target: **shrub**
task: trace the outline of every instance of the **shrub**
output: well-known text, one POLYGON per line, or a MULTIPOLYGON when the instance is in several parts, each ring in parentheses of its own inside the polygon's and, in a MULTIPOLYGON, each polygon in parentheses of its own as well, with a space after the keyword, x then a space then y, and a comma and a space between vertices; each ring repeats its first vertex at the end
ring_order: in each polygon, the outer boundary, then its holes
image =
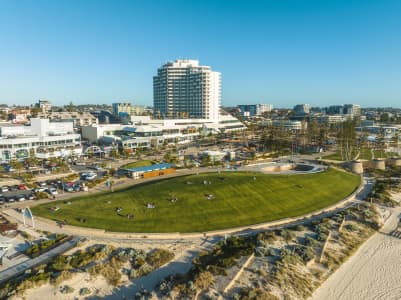
POLYGON ((157 268, 165 264, 174 258, 174 253, 163 249, 155 249, 147 254, 145 259, 147 263, 149 263, 152 267, 157 268))
POLYGON ((72 273, 68 271, 62 271, 57 277, 52 280, 52 283, 57 286, 58 285, 59 285, 66 280, 68 280, 72 278, 72 273))
POLYGON ((292 232, 288 230, 284 229, 280 231, 280 236, 284 238, 283 239, 287 242, 291 241, 295 236, 296 235, 292 232))
POLYGON ((89 289, 84 287, 85 288, 81 288, 79 294, 81 296, 85 296, 90 294, 91 292, 89 289))
POLYGON ((357 227, 355 224, 347 224, 345 227, 346 229, 352 232, 356 232, 359 231, 358 225, 357 227))

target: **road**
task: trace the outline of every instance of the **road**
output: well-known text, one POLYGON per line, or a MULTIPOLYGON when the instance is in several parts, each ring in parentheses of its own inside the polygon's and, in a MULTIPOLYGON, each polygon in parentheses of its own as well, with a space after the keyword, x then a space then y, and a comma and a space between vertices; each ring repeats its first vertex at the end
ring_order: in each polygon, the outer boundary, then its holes
POLYGON ((19 264, 13 266, 7 269, 0 272, 0 285, 6 282, 11 279, 16 277, 22 274, 27 270, 44 263, 48 261, 54 257, 59 255, 63 253, 76 246, 77 242, 81 239, 78 237, 76 237, 69 241, 68 241, 57 247, 52 249, 45 253, 35 258, 31 259, 19 264))

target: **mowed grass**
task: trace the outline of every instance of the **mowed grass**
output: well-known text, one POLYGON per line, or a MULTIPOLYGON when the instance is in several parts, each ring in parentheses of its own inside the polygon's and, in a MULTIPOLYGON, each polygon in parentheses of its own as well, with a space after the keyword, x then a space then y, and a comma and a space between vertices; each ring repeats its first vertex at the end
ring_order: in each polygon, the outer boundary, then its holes
POLYGON ((132 162, 125 165, 121 166, 121 168, 126 169, 139 167, 148 166, 152 165, 154 163, 150 160, 142 160, 140 161, 132 162))
POLYGON ((360 185, 360 177, 352 174, 330 168, 327 172, 303 175, 267 175, 259 173, 234 172, 210 173, 165 179, 135 186, 119 191, 75 198, 69 204, 65 201, 53 202, 37 206, 32 209, 33 214, 59 221, 66 219, 68 224, 86 227, 99 228, 111 231, 146 233, 161 232, 200 232, 248 225, 302 215, 331 205, 341 200, 353 192, 360 185), (58 211, 54 212, 49 209, 55 206, 61 207, 58 211), (147 208, 147 203, 153 203, 156 208, 147 208), (208 200, 206 194, 212 194, 215 199, 208 200), (131 214, 135 217, 129 220, 125 214, 131 214), (121 207, 122 211, 118 214, 115 207, 121 207), (176 202, 170 202, 173 197, 177 198, 176 202), (85 217, 85 223, 78 220, 85 217), (204 181, 212 183, 205 186, 204 181))

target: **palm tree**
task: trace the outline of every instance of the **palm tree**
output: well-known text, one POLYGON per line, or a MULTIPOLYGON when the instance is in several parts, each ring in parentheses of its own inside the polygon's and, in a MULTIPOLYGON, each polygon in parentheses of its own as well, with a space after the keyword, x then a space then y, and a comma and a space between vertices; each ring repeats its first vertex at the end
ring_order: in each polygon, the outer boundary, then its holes
POLYGON ((207 289, 212 285, 214 284, 215 280, 214 276, 211 272, 207 271, 202 271, 202 272, 198 274, 198 275, 195 279, 194 284, 197 290, 196 294, 194 299, 196 300, 201 292, 207 289))

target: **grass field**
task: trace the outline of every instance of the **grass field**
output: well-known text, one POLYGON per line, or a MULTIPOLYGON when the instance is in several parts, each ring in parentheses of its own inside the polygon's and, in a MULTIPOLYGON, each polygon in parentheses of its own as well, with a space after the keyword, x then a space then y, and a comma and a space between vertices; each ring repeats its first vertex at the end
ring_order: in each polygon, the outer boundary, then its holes
POLYGON ((297 216, 329 206, 339 201, 354 191, 360 183, 360 177, 349 173, 333 169, 324 172, 304 175, 267 175, 259 173, 232 172, 200 174, 161 180, 135 186, 119 191, 75 198, 69 204, 64 201, 53 202, 34 207, 33 214, 55 220, 65 220, 72 225, 105 229, 109 231, 136 232, 199 232, 248 225, 290 217, 297 216), (49 209, 56 205, 60 207, 59 211, 54 212, 49 209), (156 208, 146 208, 148 203, 154 204, 156 208), (127 219, 126 214, 135 215, 132 219, 127 219), (79 218, 86 218, 86 223, 79 222, 79 218), (121 207, 123 211, 116 213, 116 207, 121 207), (214 199, 207 199, 207 194, 212 194, 214 199), (172 198, 177 198, 176 202, 171 202, 172 198), (204 180, 211 183, 205 185, 204 180))
POLYGON ((126 165, 121 166, 121 168, 126 169, 139 167, 148 166, 152 165, 154 163, 150 160, 140 160, 142 161, 138 161, 126 164, 126 165))

